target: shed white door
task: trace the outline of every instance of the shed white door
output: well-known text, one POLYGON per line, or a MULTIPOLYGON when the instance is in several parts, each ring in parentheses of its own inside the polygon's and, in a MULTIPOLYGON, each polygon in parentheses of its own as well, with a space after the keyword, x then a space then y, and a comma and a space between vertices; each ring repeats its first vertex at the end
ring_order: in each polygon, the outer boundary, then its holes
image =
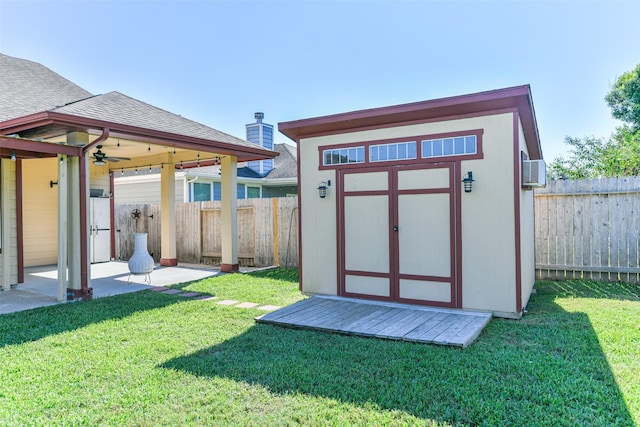
POLYGON ((461 297, 456 286, 456 236, 457 212, 455 200, 456 188, 454 163, 445 163, 426 167, 393 167, 355 171, 341 171, 340 176, 340 241, 341 275, 340 291, 342 295, 395 301, 420 303, 450 307, 457 307, 461 297))

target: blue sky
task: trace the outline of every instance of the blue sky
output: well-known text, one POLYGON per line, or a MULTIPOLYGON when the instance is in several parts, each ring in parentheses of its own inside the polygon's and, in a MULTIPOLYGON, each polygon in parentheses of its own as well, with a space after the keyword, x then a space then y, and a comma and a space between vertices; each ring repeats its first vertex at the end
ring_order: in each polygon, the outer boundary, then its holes
MULTIPOLYGON (((603 98, 616 78, 640 62, 640 2, 636 1, 322 1, 62 1, 0 0, 0 53, 39 62, 95 94, 114 90, 243 138, 246 124, 253 122, 253 112, 264 111, 267 124, 463 94, 530 83, 546 162, 566 151, 565 135, 608 137, 620 123, 612 119, 603 98)), ((278 132, 276 142, 289 141, 278 132)))

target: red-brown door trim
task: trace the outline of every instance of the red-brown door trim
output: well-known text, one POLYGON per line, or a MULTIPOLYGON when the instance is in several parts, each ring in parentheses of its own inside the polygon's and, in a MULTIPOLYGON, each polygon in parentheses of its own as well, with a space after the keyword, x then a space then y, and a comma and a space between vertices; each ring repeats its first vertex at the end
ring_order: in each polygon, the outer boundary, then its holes
POLYGON ((426 305, 458 308, 462 306, 461 260, 462 246, 460 235, 461 224, 460 205, 460 186, 457 182, 460 174, 460 161, 449 162, 444 162, 424 164, 379 166, 365 170, 359 168, 338 170, 336 187, 337 195, 337 210, 338 295, 388 301, 394 301, 426 305), (399 218, 398 203, 398 197, 404 194, 448 194, 450 206, 450 278, 401 274, 399 270, 399 240, 394 226, 398 225, 399 218), (389 273, 378 273, 346 270, 344 233, 345 223, 344 198, 348 196, 368 196, 370 195, 387 195, 389 210, 389 273), (444 282, 449 284, 451 289, 450 302, 429 301, 400 298, 399 291, 399 282, 401 278, 444 282), (447 168, 449 172, 449 183, 447 188, 414 190, 398 190, 397 185, 398 172, 407 170, 447 168), (390 282, 389 297, 346 292, 345 276, 349 274, 355 274, 361 276, 388 278, 390 282), (344 192, 344 175, 380 171, 388 172, 388 186, 387 190, 344 192))

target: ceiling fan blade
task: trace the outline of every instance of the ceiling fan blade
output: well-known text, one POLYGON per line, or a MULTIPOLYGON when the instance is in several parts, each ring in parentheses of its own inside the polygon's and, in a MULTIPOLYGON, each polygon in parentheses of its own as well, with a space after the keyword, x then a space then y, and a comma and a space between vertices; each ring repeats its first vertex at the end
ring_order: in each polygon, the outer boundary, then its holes
POLYGON ((130 158, 126 157, 108 156, 107 156, 103 159, 112 162, 118 162, 122 160, 126 160, 127 161, 131 160, 130 158))

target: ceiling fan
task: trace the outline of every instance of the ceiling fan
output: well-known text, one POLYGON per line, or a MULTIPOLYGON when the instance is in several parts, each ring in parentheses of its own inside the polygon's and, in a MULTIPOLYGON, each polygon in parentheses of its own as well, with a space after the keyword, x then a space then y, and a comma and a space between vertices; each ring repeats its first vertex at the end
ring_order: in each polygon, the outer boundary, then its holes
POLYGON ((94 159, 93 164, 100 166, 106 165, 106 162, 118 162, 122 160, 131 160, 130 158, 124 157, 107 156, 102 150, 103 146, 101 145, 96 145, 97 151, 93 155, 94 159))

